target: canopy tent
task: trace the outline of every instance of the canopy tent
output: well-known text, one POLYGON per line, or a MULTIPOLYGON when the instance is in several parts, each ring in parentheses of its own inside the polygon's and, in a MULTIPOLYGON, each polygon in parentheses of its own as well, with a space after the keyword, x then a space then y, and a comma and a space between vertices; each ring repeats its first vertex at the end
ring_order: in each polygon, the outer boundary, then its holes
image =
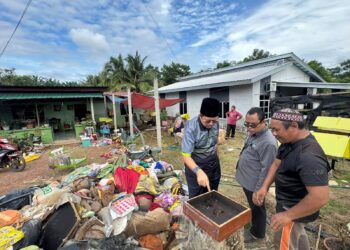
MULTIPOLYGON (((132 93, 131 96, 132 103, 131 104, 132 107, 151 111, 155 110, 155 98, 150 96, 146 96, 138 93, 132 93)), ((183 101, 184 100, 179 98, 173 99, 166 99, 160 98, 159 101, 159 108, 161 109, 174 105, 183 101)), ((126 105, 128 105, 128 101, 124 100, 122 103, 126 105)))

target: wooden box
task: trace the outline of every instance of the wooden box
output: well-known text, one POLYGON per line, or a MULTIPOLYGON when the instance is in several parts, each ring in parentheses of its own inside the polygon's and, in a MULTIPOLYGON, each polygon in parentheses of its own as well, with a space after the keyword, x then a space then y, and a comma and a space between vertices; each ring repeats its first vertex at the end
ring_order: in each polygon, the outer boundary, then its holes
POLYGON ((212 191, 193 198, 185 202, 183 212, 192 221, 196 223, 199 227, 215 240, 221 241, 227 238, 251 221, 251 209, 237 203, 231 199, 216 191, 212 191))

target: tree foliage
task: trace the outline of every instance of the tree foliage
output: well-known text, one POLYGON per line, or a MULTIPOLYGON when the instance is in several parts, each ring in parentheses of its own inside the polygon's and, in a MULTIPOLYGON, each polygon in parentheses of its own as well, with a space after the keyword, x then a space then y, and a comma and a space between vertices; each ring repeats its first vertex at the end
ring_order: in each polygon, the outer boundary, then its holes
POLYGON ((254 49, 252 53, 252 54, 247 57, 246 57, 240 62, 238 63, 243 63, 256 60, 266 58, 272 56, 272 54, 270 52, 258 49, 254 49))
POLYGON ((10 69, 0 69, 0 85, 7 86, 46 86, 50 87, 55 86, 78 86, 79 84, 78 82, 74 81, 59 81, 55 79, 32 75, 17 75, 15 71, 15 67, 10 69))
POLYGON ((217 69, 226 67, 231 66, 236 64, 236 62, 234 61, 230 61, 232 62, 225 60, 224 61, 217 63, 216 68, 217 69))
POLYGON ((328 82, 332 82, 333 80, 332 72, 324 67, 321 62, 320 62, 316 60, 311 60, 313 61, 309 61, 308 64, 311 68, 325 80, 328 82))
POLYGON ((188 75, 191 74, 190 67, 187 65, 173 62, 169 65, 163 65, 163 66, 161 70, 161 78, 164 83, 164 85, 168 85, 173 83, 176 82, 179 77, 183 77, 188 75))
POLYGON ((349 59, 340 63, 340 65, 334 68, 331 68, 329 69, 332 74, 334 77, 335 82, 346 83, 344 82, 350 83, 350 59, 349 59))

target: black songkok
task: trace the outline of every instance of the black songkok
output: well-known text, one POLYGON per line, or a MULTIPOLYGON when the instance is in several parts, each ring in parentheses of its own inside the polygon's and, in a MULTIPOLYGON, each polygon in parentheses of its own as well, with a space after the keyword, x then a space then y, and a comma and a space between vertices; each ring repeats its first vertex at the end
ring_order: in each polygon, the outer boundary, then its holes
POLYGON ((200 113, 205 116, 210 117, 215 117, 219 116, 220 104, 218 100, 213 98, 211 98, 207 97, 209 98, 204 98, 201 105, 200 113))

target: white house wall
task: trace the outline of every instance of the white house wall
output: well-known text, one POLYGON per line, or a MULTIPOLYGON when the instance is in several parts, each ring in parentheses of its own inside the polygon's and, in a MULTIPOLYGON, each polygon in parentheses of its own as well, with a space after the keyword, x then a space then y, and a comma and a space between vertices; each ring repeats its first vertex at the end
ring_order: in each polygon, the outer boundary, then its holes
MULTIPOLYGON (((229 89, 229 98, 230 106, 235 105, 237 110, 244 116, 247 112, 253 105, 253 86, 251 85, 241 85, 237 86, 231 86, 229 89)), ((239 122, 242 123, 242 121, 239 122)))
POLYGON ((283 70, 271 76, 271 81, 293 82, 310 82, 310 77, 305 73, 294 65, 291 65, 289 66, 283 70))
MULTIPOLYGON (((178 112, 179 114, 180 110, 180 105, 178 104, 174 104, 176 105, 171 106, 166 109, 168 114, 168 116, 170 116, 175 117, 178 112)), ((179 98, 179 93, 177 92, 173 92, 175 93, 166 93, 165 96, 166 99, 170 99, 179 98)))
POLYGON ((203 90, 188 91, 187 94, 187 110, 191 118, 192 118, 198 115, 199 114, 201 105, 203 98, 208 97, 209 97, 209 89, 205 89, 203 90))

